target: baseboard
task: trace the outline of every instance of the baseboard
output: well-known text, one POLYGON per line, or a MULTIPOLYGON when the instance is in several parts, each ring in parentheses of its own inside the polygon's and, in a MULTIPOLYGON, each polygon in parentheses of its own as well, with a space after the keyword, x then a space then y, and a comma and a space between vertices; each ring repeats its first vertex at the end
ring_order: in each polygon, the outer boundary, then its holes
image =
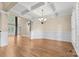
POLYGON ((40 38, 31 38, 31 40, 35 40, 35 39, 39 40, 44 39, 53 40, 65 42, 70 42, 71 44, 71 41, 66 41, 68 40, 61 39, 49 38, 45 37, 47 38, 43 38, 39 37, 40 38))

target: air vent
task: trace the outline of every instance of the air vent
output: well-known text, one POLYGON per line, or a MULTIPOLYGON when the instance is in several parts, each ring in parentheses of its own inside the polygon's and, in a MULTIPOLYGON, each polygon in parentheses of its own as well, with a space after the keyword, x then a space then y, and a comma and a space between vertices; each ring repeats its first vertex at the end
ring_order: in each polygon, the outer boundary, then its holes
POLYGON ((45 4, 44 2, 40 2, 36 4, 31 7, 31 10, 33 10, 45 4))
POLYGON ((30 10, 26 9, 20 13, 23 15, 29 12, 29 11, 30 10))

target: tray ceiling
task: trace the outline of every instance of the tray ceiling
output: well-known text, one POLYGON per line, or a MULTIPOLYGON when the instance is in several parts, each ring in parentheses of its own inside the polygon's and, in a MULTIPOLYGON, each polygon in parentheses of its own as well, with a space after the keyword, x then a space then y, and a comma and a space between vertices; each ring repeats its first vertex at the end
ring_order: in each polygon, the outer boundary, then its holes
MULTIPOLYGON (((71 13, 73 6, 75 3, 76 2, 17 2, 16 5, 12 6, 13 7, 9 9, 8 12, 16 14, 20 16, 26 17, 31 19, 41 17, 41 12, 42 14, 41 9, 44 9, 44 16, 47 16, 52 15, 52 16, 56 14, 54 13, 62 14, 63 15, 67 14, 65 15, 71 15, 71 13)), ((9 5, 9 4, 10 3, 6 4, 9 5)))

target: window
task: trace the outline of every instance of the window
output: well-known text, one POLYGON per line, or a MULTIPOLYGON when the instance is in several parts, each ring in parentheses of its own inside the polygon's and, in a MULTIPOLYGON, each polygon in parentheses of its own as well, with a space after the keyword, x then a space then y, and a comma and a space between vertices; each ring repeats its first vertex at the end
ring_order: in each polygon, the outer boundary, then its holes
POLYGON ((8 18, 8 34, 11 35, 15 35, 15 16, 9 15, 8 18))

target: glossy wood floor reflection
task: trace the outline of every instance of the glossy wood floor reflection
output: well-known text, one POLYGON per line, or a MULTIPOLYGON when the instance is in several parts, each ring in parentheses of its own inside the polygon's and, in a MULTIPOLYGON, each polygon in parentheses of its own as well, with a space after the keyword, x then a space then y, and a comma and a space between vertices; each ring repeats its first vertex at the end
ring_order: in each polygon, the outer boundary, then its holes
POLYGON ((44 39, 37 40, 39 39, 30 40, 29 38, 25 37, 17 37, 17 39, 15 37, 11 36, 9 38, 9 42, 8 46, 2 47, 0 47, 0 56, 3 57, 4 56, 11 57, 15 56, 13 57, 66 57, 64 56, 69 57, 77 56, 75 51, 71 43, 59 41, 45 39, 43 40, 44 39), (16 43, 15 40, 17 40, 17 41, 16 43))

